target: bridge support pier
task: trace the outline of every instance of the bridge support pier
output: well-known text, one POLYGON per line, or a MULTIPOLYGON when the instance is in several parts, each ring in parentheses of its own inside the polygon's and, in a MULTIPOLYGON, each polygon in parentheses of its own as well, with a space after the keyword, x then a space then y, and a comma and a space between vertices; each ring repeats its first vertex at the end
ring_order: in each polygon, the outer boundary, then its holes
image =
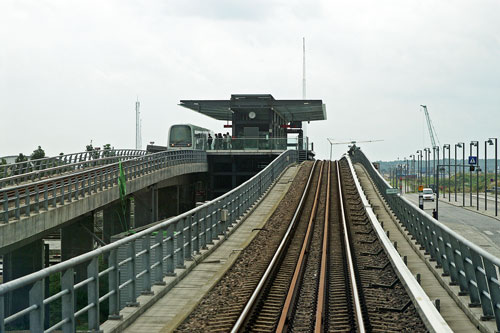
POLYGON ((180 190, 181 186, 177 185, 178 186, 171 186, 158 189, 158 206, 159 218, 160 220, 180 214, 180 190))
MULTIPOLYGON (((71 221, 68 225, 61 228, 61 260, 64 261, 93 250, 93 246, 94 242, 92 234, 94 231, 94 216, 92 212, 90 214, 80 217, 71 221)), ((75 282, 79 282, 87 277, 87 268, 84 263, 75 269, 76 274, 75 278, 75 282)))
MULTIPOLYGON (((45 255, 44 251, 45 247, 42 239, 38 239, 22 247, 3 255, 3 282, 7 282, 37 271, 45 267, 44 262, 45 255)), ((5 303, 7 316, 29 306, 28 302, 30 286, 26 286, 8 294, 7 295, 5 303)), ((14 326, 21 329, 29 329, 29 316, 24 316, 13 323, 14 326)))
POLYGON ((136 228, 156 222, 158 219, 158 189, 156 184, 151 186, 144 190, 133 193, 134 199, 134 223, 133 228, 136 228))
POLYGON ((115 202, 110 205, 106 206, 103 210, 103 239, 108 245, 111 241, 112 236, 123 232, 131 228, 131 221, 130 217, 131 213, 131 209, 130 198, 125 198, 124 208, 120 200, 115 202))

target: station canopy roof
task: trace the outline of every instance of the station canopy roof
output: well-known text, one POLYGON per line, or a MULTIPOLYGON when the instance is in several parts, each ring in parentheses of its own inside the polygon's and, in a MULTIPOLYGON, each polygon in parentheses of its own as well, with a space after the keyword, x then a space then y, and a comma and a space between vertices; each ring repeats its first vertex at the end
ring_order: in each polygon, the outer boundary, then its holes
POLYGON ((245 110, 270 109, 274 110, 284 117, 287 122, 296 121, 305 121, 326 120, 326 107, 321 100, 276 100, 271 94, 243 94, 239 95, 232 94, 230 100, 181 100, 179 105, 203 114, 218 120, 228 121, 232 120, 232 113, 245 110))

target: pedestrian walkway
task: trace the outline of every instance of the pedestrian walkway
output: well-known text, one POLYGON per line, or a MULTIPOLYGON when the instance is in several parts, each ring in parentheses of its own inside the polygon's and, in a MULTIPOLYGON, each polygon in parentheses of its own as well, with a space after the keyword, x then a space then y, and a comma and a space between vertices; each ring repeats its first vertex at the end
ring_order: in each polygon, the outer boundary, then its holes
MULTIPOLYGON (((220 245, 205 257, 196 256, 194 262, 187 262, 185 270, 176 269, 177 277, 197 261, 196 267, 192 268, 188 274, 174 286, 170 287, 168 291, 150 307, 121 327, 109 326, 103 325, 104 332, 146 332, 150 333, 163 332, 171 332, 187 317, 202 299, 207 292, 212 289, 236 260, 241 250, 245 248, 257 234, 256 229, 262 228, 287 192, 300 166, 296 166, 288 168, 282 176, 264 198, 237 228, 233 230, 230 236, 222 242, 218 242, 213 246, 220 245)), ((146 296, 140 296, 138 302, 142 302, 141 297, 145 298, 146 296)), ((168 277, 166 277, 167 284, 171 282, 168 277)))

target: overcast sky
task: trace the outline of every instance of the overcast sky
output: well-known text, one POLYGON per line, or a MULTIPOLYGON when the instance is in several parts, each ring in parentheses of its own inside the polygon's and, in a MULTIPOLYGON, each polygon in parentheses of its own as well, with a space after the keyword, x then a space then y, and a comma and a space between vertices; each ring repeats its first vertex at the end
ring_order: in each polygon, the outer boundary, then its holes
MULTIPOLYGON (((307 98, 323 100, 326 105, 328 120, 309 124, 309 135, 320 158, 328 158, 329 151, 328 137, 339 141, 381 139, 385 142, 360 144, 370 158, 384 160, 407 157, 430 142, 419 105, 427 104, 441 143, 486 139, 492 136, 500 136, 500 1, 428 0, 329 1, 265 0, 242 1, 230 0, 136 1, 0 0, 0 156, 32 152, 39 144, 50 155, 80 151, 92 140, 97 147, 107 143, 117 148, 133 148, 135 144, 135 101, 138 96, 141 102, 143 143, 166 144, 168 127, 175 123, 192 123, 220 131, 224 130, 221 123, 177 105, 180 99, 228 99, 232 93, 270 93, 277 99, 300 99, 302 92, 302 37, 306 37, 307 98)), ((336 145, 333 156, 338 158, 348 147, 336 145)))

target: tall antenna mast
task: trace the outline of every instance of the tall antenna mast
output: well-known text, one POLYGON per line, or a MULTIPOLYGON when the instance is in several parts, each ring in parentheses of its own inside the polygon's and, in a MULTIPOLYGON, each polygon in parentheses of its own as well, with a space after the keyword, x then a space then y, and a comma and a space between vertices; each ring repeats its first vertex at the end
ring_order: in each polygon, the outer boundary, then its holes
POLYGON ((141 136, 141 127, 140 110, 140 103, 137 97, 136 106, 136 149, 142 149, 141 136))
POLYGON ((302 99, 306 100, 306 71, 305 52, 305 37, 303 37, 303 79, 302 95, 302 99))

